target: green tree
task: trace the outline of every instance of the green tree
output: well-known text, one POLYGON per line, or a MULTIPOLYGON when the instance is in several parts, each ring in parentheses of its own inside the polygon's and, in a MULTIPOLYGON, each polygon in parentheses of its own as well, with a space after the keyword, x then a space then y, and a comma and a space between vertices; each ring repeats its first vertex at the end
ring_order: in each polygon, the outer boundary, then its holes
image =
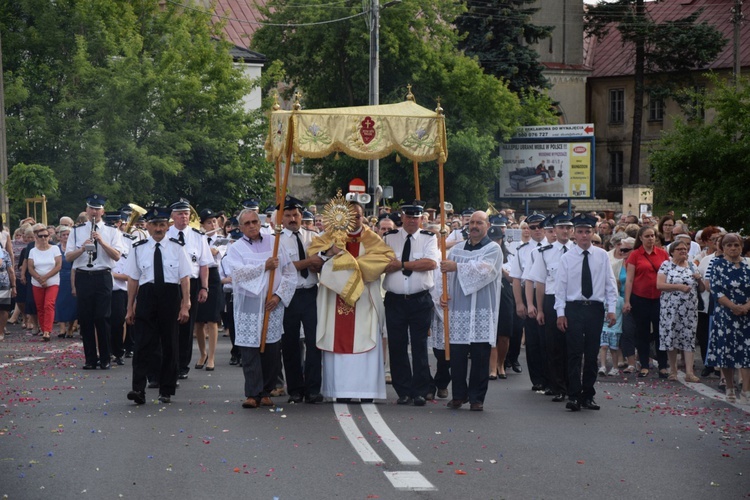
POLYGON ((50 210, 57 213, 78 214, 85 196, 95 191, 109 197, 108 209, 130 202, 141 204, 166 203, 184 195, 197 207, 234 208, 249 192, 266 195, 273 168, 265 162, 261 147, 265 130, 262 113, 246 113, 241 102, 252 85, 234 65, 226 42, 221 40, 221 26, 211 24, 209 11, 179 8, 169 2, 162 10, 157 2, 145 0, 0 0, 0 31, 3 37, 8 133, 9 164, 36 163, 52 166, 62 188, 60 196, 50 198, 50 210))
MULTIPOLYGON (((402 101, 407 93, 406 84, 411 83, 418 103, 429 109, 436 109, 438 96, 445 111, 448 134, 449 159, 446 165, 446 198, 458 206, 465 204, 486 205, 488 190, 496 176, 499 163, 491 158, 497 150, 497 138, 508 138, 518 126, 550 123, 553 119, 548 99, 544 97, 534 100, 524 109, 518 94, 511 91, 505 82, 484 72, 475 59, 464 55, 457 47, 460 38, 454 24, 457 16, 465 10, 462 4, 445 0, 404 0, 393 7, 381 10, 380 25, 380 103, 402 101), (475 139, 470 145, 465 139, 468 134, 475 139)), ((253 36, 253 48, 263 53, 271 60, 282 60, 290 89, 303 89, 303 106, 307 109, 359 105, 368 103, 369 75, 369 30, 363 18, 362 3, 332 4, 325 0, 310 1, 304 6, 292 6, 281 0, 269 0, 263 12, 271 25, 261 27, 253 36), (338 23, 314 24, 347 17, 352 18, 338 23)), ((305 168, 313 174, 313 184, 320 198, 330 197, 339 188, 345 188, 352 177, 367 178, 367 163, 343 157, 337 159, 305 160, 305 168)), ((397 163, 395 156, 380 161, 381 184, 393 184, 396 199, 414 199, 412 162, 397 163)), ((437 204, 437 167, 428 163, 420 166, 420 183, 423 198, 433 206, 437 204)))
POLYGON ((554 27, 536 25, 529 22, 531 16, 540 9, 529 7, 536 0, 467 0, 467 11, 459 16, 456 21, 457 30, 464 35, 458 46, 469 55, 477 57, 480 64, 487 72, 507 81, 509 89, 516 92, 549 87, 548 83, 542 72, 544 68, 540 62, 538 53, 528 46, 549 37, 554 27), (518 43, 521 39, 526 43, 518 43))
POLYGON ((750 158, 750 81, 744 78, 736 85, 711 77, 715 89, 705 96, 695 95, 695 99, 705 99, 706 108, 714 108, 716 115, 711 123, 691 121, 677 123, 674 131, 667 133, 655 146, 649 157, 653 173, 656 193, 663 199, 679 200, 688 205, 700 224, 719 224, 733 230, 750 228, 750 206, 747 202, 747 191, 743 188, 747 183, 746 167, 750 158))
MULTIPOLYGON (((704 67, 720 53, 726 42, 721 33, 714 27, 706 22, 697 22, 702 10, 698 9, 685 18, 659 23, 654 22, 648 14, 645 0, 625 0, 603 1, 587 8, 584 21, 586 34, 602 38, 613 28, 620 32, 624 45, 633 49, 635 86, 633 124, 631 136, 631 148, 629 184, 640 184, 640 160, 644 97, 646 90, 646 75, 656 73, 668 74, 661 82, 660 95, 667 95, 690 75, 690 71, 704 67)), ((623 51, 623 58, 627 52, 623 51)))

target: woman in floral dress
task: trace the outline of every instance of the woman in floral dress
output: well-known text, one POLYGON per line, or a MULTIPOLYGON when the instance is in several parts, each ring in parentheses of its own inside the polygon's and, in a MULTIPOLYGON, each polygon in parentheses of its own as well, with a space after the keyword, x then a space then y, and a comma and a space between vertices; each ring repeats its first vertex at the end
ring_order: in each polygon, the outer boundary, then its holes
POLYGON ((685 380, 689 382, 699 382, 699 378, 693 373, 693 366, 698 315, 698 293, 703 291, 704 286, 699 271, 688 259, 689 244, 685 241, 679 240, 668 247, 671 259, 662 263, 657 274, 657 289, 661 291, 659 332, 660 340, 659 350, 667 350, 670 370, 669 380, 677 381, 677 350, 683 351, 686 375, 685 380))
POLYGON ((726 382, 726 398, 728 402, 736 401, 734 382, 734 371, 739 368, 744 382, 742 397, 750 404, 750 341, 750 264, 742 256, 742 240, 735 232, 724 236, 722 243, 724 258, 714 260, 710 284, 712 292, 716 297, 713 326, 709 337, 708 354, 707 358, 710 365, 720 367, 726 382))

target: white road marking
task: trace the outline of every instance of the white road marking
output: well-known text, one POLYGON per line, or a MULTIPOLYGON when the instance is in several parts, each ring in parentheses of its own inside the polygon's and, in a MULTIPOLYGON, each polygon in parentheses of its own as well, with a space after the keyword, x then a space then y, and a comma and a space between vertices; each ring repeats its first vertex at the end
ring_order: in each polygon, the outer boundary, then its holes
POLYGON ((408 465, 418 465, 422 462, 407 449, 405 445, 398 439, 386 423, 378 411, 374 404, 364 404, 360 406, 372 426, 383 442, 394 454, 400 463, 408 465))
POLYGON ((349 411, 347 405, 343 404, 334 403, 334 410, 338 418, 338 421, 346 437, 365 463, 381 463, 384 461, 381 458, 369 444, 360 431, 349 411))
POLYGON ((16 362, 34 361, 46 359, 44 357, 28 356, 30 357, 17 358, 12 361, 16 362))
POLYGON ((432 491, 437 489, 434 485, 427 480, 421 473, 414 471, 385 471, 383 472, 397 490, 421 491, 432 491))
POLYGON ((726 401, 726 395, 700 382, 695 383, 687 382, 685 379, 685 373, 679 370, 678 375, 678 380, 683 384, 701 394, 712 399, 718 399, 743 411, 750 414, 750 402, 743 402, 738 392, 737 396, 737 401, 733 403, 726 401))

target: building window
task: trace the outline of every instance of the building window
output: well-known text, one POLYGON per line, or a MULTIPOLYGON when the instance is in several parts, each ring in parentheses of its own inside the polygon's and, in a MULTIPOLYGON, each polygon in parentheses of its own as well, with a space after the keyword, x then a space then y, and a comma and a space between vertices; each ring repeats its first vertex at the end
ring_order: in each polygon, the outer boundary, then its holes
POLYGON ((611 89, 609 92, 609 123, 614 124, 620 124, 624 122, 625 104, 625 93, 624 89, 611 89))
POLYGON ((304 167, 305 165, 304 161, 302 161, 298 163, 293 163, 292 168, 292 175, 299 176, 309 176, 310 174, 306 172, 304 167))
POLYGON ((622 186, 623 182, 623 151, 613 151, 609 153, 609 182, 610 186, 622 186))
POLYGON ((663 121, 664 115, 664 100, 650 95, 649 102, 649 121, 663 121))
POLYGON ((688 117, 692 120, 705 120, 705 105, 704 107, 706 89, 704 86, 696 85, 693 89, 693 96, 688 111, 688 117))

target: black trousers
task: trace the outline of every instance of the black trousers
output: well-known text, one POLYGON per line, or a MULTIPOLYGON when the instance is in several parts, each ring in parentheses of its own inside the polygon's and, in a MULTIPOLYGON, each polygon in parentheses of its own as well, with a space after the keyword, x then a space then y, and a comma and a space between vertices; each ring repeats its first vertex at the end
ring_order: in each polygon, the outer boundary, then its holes
POLYGON ((434 304, 428 290, 420 294, 405 296, 388 292, 385 297, 384 304, 386 312, 386 323, 388 335, 388 348, 391 368, 392 384, 399 397, 413 397, 420 396, 425 397, 430 389, 432 382, 429 364, 427 342, 433 314, 434 304), (409 347, 410 343, 412 359, 410 364, 409 355, 409 347))
POLYGON ((110 342, 112 355, 119 358, 123 357, 125 350, 124 345, 125 323, 125 318, 127 310, 127 291, 123 290, 113 290, 112 295, 110 324, 111 322, 111 331, 110 342))
POLYGON ((549 379, 548 387, 556 394, 567 394, 568 363, 567 350, 567 343, 565 333, 559 330, 556 325, 557 315, 554 308, 555 296, 545 294, 544 299, 543 309, 545 321, 544 330, 546 339, 547 359, 549 379))
POLYGON ((506 358, 506 366, 510 366, 514 363, 518 363, 521 349, 525 322, 526 321, 515 315, 515 301, 513 301, 513 312, 514 316, 512 324, 512 331, 510 339, 509 348, 506 358))
POLYGON ((233 307, 233 292, 226 292, 224 301, 226 313, 225 325, 229 332, 229 334, 231 345, 230 357, 240 360, 241 356, 239 347, 235 345, 235 329, 233 307))
POLYGON ((275 389, 279 370, 280 358, 281 342, 266 343, 264 352, 260 353, 260 348, 248 347, 239 347, 241 355, 241 360, 244 378, 244 390, 246 398, 259 398, 270 396, 270 392, 275 389))
POLYGON ((632 308, 631 313, 635 322, 635 345, 638 352, 638 358, 641 364, 641 369, 649 369, 650 342, 655 342, 656 358, 660 369, 668 369, 667 353, 658 349, 659 345, 659 333, 660 303, 660 299, 650 299, 631 294, 631 304, 632 308))
POLYGON ((175 395, 178 372, 178 329, 176 319, 179 313, 181 298, 179 284, 165 284, 158 287, 152 284, 144 284, 139 287, 137 298, 134 331, 134 339, 135 345, 133 361, 133 372, 132 389, 136 391, 144 391, 146 387, 147 377, 152 367, 157 367, 158 378, 160 385, 159 393, 163 395, 175 395))
MULTIPOLYGON (((547 371, 546 348, 545 336, 543 328, 538 324, 536 318, 524 318, 525 336, 526 356, 529 375, 532 385, 538 385, 543 387, 547 387, 549 383, 547 371)), ((534 302, 535 306, 540 307, 536 303, 535 297, 534 302)))
POLYGON ((604 320, 604 304, 599 302, 590 302, 588 306, 573 302, 567 302, 565 310, 567 321, 567 329, 565 336, 567 342, 568 362, 568 398, 580 401, 593 398, 596 392, 594 388, 597 376, 597 357, 600 346, 601 332, 604 320))
POLYGON ((283 363, 287 387, 288 395, 315 395, 320 394, 322 378, 322 355, 316 344, 317 311, 316 300, 318 287, 315 286, 307 289, 297 289, 290 303, 289 307, 285 308, 283 322, 282 351, 283 363), (304 330, 304 364, 300 341, 300 325, 304 330))
POLYGON ((200 278, 190 278, 190 298, 191 304, 188 323, 178 324, 179 330, 178 338, 179 346, 179 372, 186 375, 190 370, 190 365, 192 357, 194 330, 198 306, 198 293, 200 289, 200 278))
POLYGON ((450 365, 452 380, 453 399, 463 401, 467 400, 471 403, 484 402, 489 383, 489 361, 491 353, 491 347, 489 343, 473 343, 469 344, 450 344, 450 365), (469 355, 471 359, 471 367, 469 373, 469 355), (468 387, 467 384, 467 372, 468 374, 468 387))
MULTIPOLYGON (((436 392, 436 389, 447 389, 447 388, 451 381, 450 362, 445 359, 445 350, 441 349, 433 348, 433 353, 436 359, 436 372, 433 381, 433 392, 436 392)), ((436 334, 442 335, 442 331, 436 334)), ((437 332, 432 332, 433 336, 437 332)))
POLYGON ((77 269, 75 273, 75 283, 77 298, 77 307, 79 326, 84 346, 85 364, 95 366, 99 361, 103 365, 110 363, 110 324, 112 289, 113 284, 111 272, 107 270, 95 271, 87 271, 83 269, 77 269))

